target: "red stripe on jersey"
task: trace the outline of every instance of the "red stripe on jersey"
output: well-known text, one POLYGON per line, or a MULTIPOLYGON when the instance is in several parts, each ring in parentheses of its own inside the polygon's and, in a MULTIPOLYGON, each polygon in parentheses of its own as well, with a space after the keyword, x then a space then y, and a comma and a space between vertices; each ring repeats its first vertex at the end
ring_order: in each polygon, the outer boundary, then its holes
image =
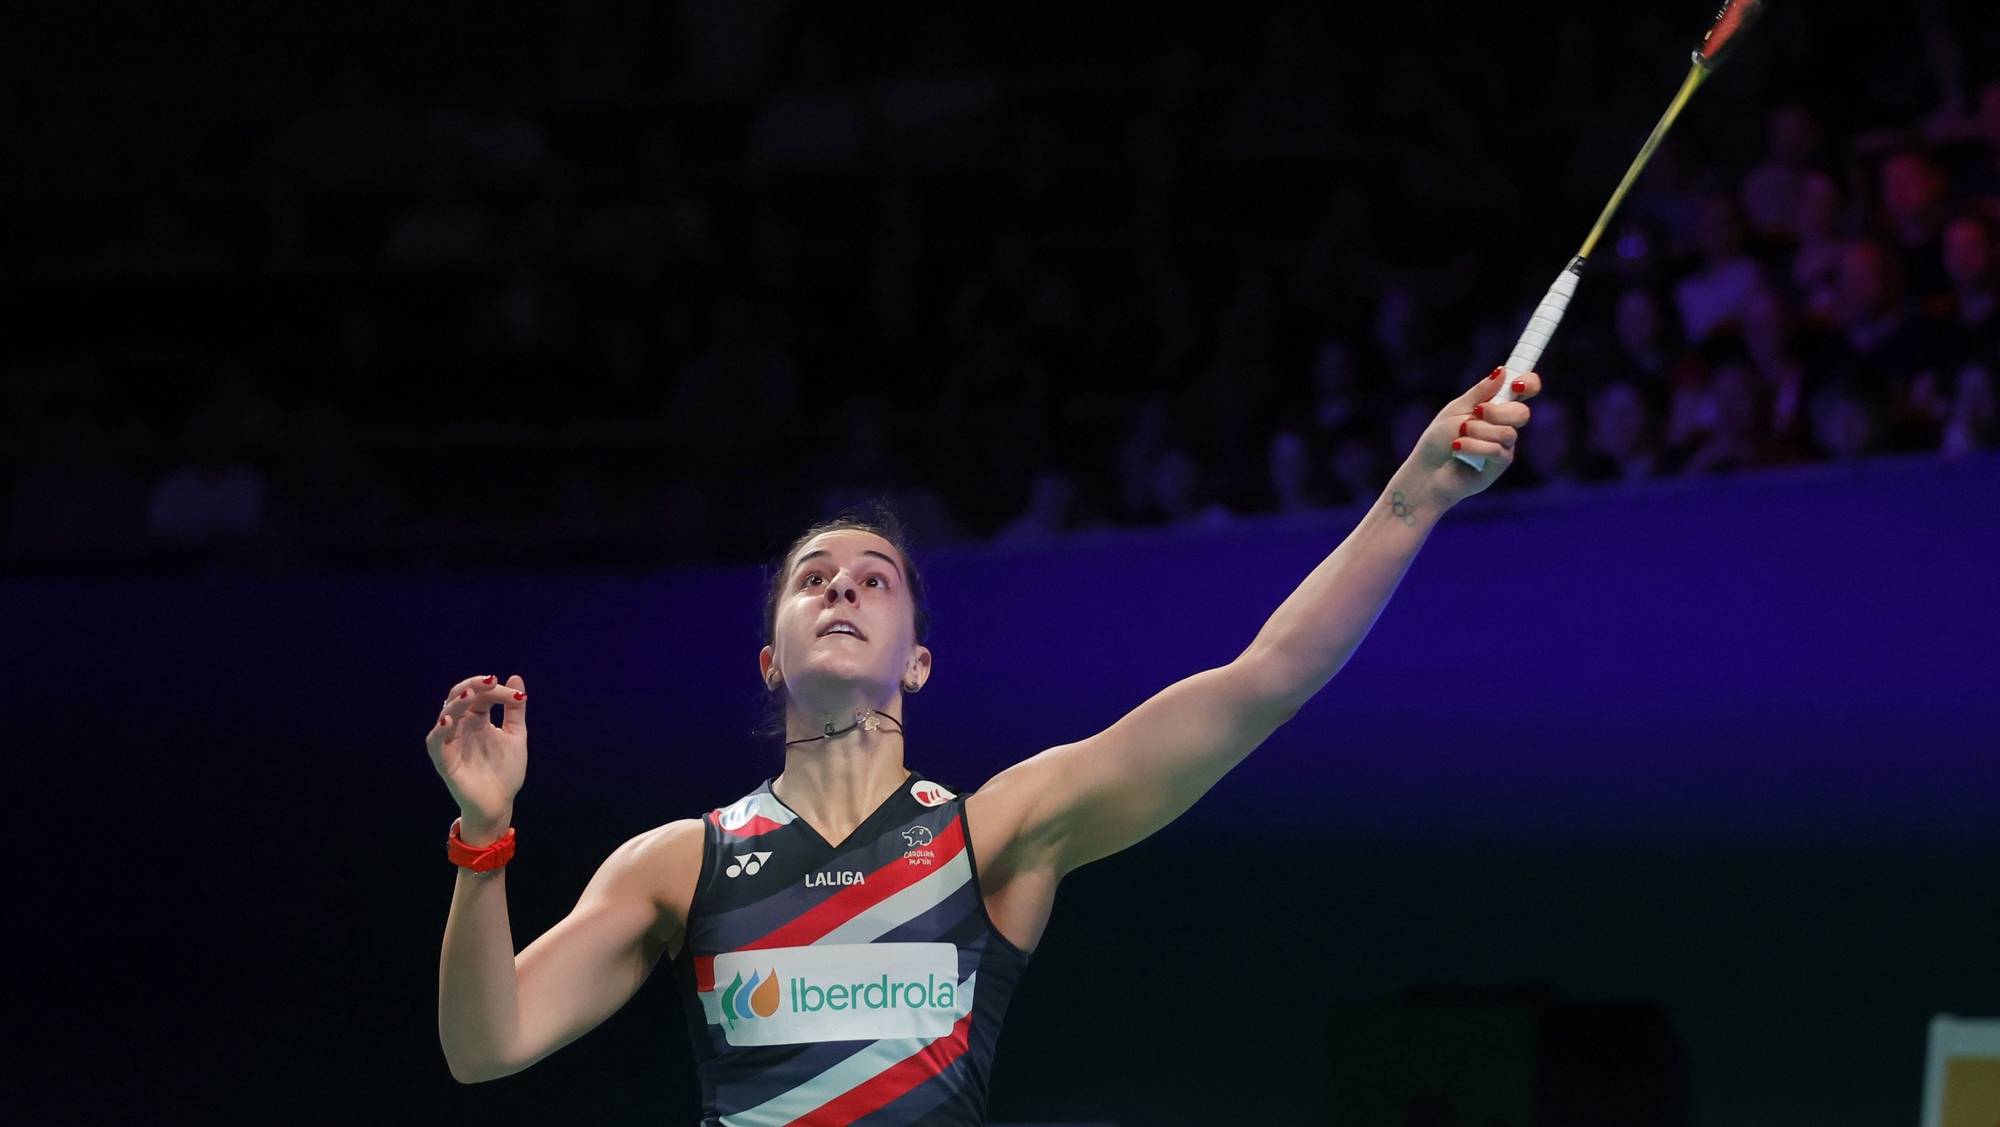
POLYGON ((699 955, 694 957, 693 965, 697 992, 711 992, 714 988, 714 955, 699 955))
POLYGON ((705 817, 726 837, 752 837, 783 828, 784 823, 775 822, 761 815, 754 815, 742 826, 732 830, 722 827, 720 820, 720 811, 713 811, 705 817))
POLYGON ((955 818, 931 845, 937 855, 932 866, 913 865, 900 857, 867 874, 863 883, 848 886, 765 936, 735 948, 741 950, 808 945, 882 901, 931 874, 965 848, 961 818, 955 818))
POLYGON ((786 1127, 812 1127, 851 1123, 878 1110, 940 1073, 967 1050, 972 1014, 968 1013, 955 1023, 950 1033, 934 1040, 914 1054, 792 1122, 786 1127))

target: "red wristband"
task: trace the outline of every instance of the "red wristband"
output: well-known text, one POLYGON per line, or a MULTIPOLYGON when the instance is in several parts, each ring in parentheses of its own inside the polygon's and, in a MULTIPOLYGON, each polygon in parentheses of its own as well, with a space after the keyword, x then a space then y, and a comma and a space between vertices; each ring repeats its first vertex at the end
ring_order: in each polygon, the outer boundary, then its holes
POLYGON ((499 839, 484 847, 475 848, 464 842, 461 836, 461 819, 454 819, 447 840, 447 854, 452 863, 480 873, 489 872, 507 865, 514 853, 516 839, 514 827, 510 827, 499 839))

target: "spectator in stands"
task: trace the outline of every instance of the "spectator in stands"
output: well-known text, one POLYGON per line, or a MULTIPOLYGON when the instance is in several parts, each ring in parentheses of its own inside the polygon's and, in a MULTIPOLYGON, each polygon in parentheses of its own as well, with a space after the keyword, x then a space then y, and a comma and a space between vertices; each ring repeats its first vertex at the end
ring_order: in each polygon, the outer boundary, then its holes
POLYGON ((1267 510, 1287 515, 1302 515, 1315 513, 1327 507, 1327 499, 1316 479, 1315 460, 1308 440, 1296 430, 1281 430, 1272 436, 1267 454, 1267 510))
POLYGON ((1804 177, 1801 195, 1797 242, 1791 254, 1788 269, 1790 288, 1800 303, 1803 318, 1816 325, 1829 325, 1837 319, 1839 265, 1845 242, 1843 231, 1843 193, 1837 180, 1820 170, 1811 170, 1804 177))
POLYGON ((1322 339, 1314 352, 1310 376, 1312 397, 1308 418, 1303 421, 1311 434, 1328 437, 1368 414, 1368 406, 1357 388, 1356 363, 1353 347, 1336 336, 1322 339))
POLYGON ((1802 102, 1788 101, 1773 108, 1767 118, 1765 156, 1744 178, 1740 192, 1745 216, 1751 235, 1766 243, 1796 244, 1800 236, 1800 221, 1807 180, 1813 171, 1810 164, 1819 146, 1819 127, 1810 109, 1802 102))
POLYGON ((1836 461, 1850 461, 1876 452, 1876 418, 1879 408, 1876 396, 1856 379, 1841 378, 1822 386, 1812 394, 1808 408, 1814 446, 1822 457, 1836 461))
POLYGON ((1898 258, 1905 297, 1927 314, 1941 310, 1952 288, 1943 267, 1942 238, 1945 217, 1946 185, 1943 174, 1926 152, 1910 147, 1887 156, 1881 165, 1879 200, 1885 233, 1898 258))
POLYGON ((1699 266, 1675 285, 1674 294, 1685 339, 1691 344, 1700 345, 1722 329, 1733 326, 1750 292, 1761 284, 1761 269, 1746 251, 1740 211, 1734 195, 1727 192, 1709 192, 1703 197, 1700 215, 1699 266))
POLYGON ((1230 523, 1233 517, 1228 508, 1213 498, 1213 490, 1207 474, 1185 446, 1173 446, 1164 451, 1152 467, 1150 502, 1151 521, 1177 527, 1201 528, 1219 527, 1230 523))
POLYGON ((1666 314, 1664 303, 1655 290, 1637 285, 1626 288, 1619 296, 1614 315, 1614 331, 1617 348, 1613 363, 1616 377, 1637 379, 1656 386, 1665 386, 1670 380, 1684 353, 1675 325, 1666 314))
POLYGON ((1953 299, 1944 335, 1943 351, 1953 365, 1973 360, 2000 369, 2000 244, 1993 219, 1970 210, 1954 219, 1947 227, 1944 240, 1944 267, 1952 285, 1953 299))
POLYGON ((1707 394, 1711 404, 1709 427, 1698 444, 1693 447, 1680 465, 1680 473, 1691 476, 1746 470, 1780 463, 1788 457, 1770 441, 1765 424, 1765 406, 1756 376, 1747 363, 1732 359, 1718 365, 1712 376, 1707 394))
POLYGON ((1870 238, 1851 242, 1842 256, 1838 324, 1808 359, 1808 383, 1814 385, 1842 380, 1859 381, 1869 400, 1888 413, 1881 421, 1879 439, 1887 450, 1935 449, 1938 436, 1915 401, 1919 374, 1936 366, 1936 341, 1928 326, 1911 315, 1904 298, 1899 260, 1888 245, 1870 238))
POLYGON ((1591 400, 1585 457, 1580 468, 1586 481, 1628 481, 1648 478, 1658 472, 1659 460, 1650 407, 1641 389, 1628 379, 1606 384, 1591 400))
POLYGON ((1577 418, 1567 401, 1543 395, 1536 398, 1533 408, 1533 437, 1524 434, 1517 443, 1518 457, 1515 472, 1525 471, 1524 488, 1564 490, 1576 487, 1584 482, 1576 445, 1577 418))
POLYGON ((2000 412, 1996 412, 1994 367, 1978 364, 1967 364, 1958 369, 1950 411, 1943 427, 1940 451, 1949 457, 1959 457, 1977 450, 1991 449, 2000 444, 2000 412))
POLYGON ((1325 458, 1333 491, 1333 503, 1340 505, 1366 504, 1379 494, 1381 483, 1393 470, 1392 455, 1386 444, 1384 425, 1370 419, 1351 424, 1331 437, 1331 453, 1325 458))
POLYGON ((1806 392, 1806 369, 1799 356, 1796 329, 1789 303, 1780 291, 1767 285, 1752 293, 1743 312, 1743 343, 1748 362, 1758 378, 1760 397, 1768 407, 1767 432, 1777 448, 1784 450, 1783 460, 1797 460, 1805 456, 1808 438, 1804 407, 1806 392))
POLYGON ((1044 542, 1058 537, 1075 527, 1077 500, 1077 483, 1072 475, 1060 469, 1044 469, 1035 474, 1027 507, 1022 513, 1001 528, 994 538, 998 542, 1015 544, 1044 542))

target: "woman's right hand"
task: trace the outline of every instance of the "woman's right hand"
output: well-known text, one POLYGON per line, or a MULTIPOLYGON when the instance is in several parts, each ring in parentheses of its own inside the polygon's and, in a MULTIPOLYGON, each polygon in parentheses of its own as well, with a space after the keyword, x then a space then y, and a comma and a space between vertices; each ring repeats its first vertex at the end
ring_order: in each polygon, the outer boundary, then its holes
POLYGON ((461 835, 470 845, 479 846, 498 838, 511 823, 513 800, 524 783, 526 758, 525 684, 517 673, 500 684, 490 674, 464 679, 451 690, 425 742, 431 759, 461 810, 461 835), (491 709, 495 704, 503 706, 503 723, 497 727, 490 720, 491 709))

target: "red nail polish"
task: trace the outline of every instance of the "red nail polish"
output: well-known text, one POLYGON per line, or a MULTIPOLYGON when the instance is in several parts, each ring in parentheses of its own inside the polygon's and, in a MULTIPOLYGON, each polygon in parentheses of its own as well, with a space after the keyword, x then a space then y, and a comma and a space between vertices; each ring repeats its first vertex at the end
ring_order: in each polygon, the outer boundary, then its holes
POLYGON ((1524 393, 1526 389, 1525 380, 1517 380, 1513 382, 1512 388, 1517 393, 1524 393))
POLYGON ((494 684, 496 679, 495 676, 488 676, 483 683, 489 685, 494 684))
POLYGON ((469 698, 469 690, 462 690, 461 695, 461 699, 469 698))
POLYGON ((441 726, 445 726, 447 723, 447 719, 442 716, 439 718, 438 725, 441 726))
POLYGON ((1484 404, 1480 404, 1475 406, 1473 413, 1474 417, 1483 419, 1483 414, 1484 404))
POLYGON ((513 698, 517 701, 524 701, 526 694, 523 692, 516 692, 513 698))
POLYGON ((1452 449, 1456 451, 1460 449, 1463 444, 1459 441, 1455 440, 1452 445, 1452 449))
POLYGON ((1495 367, 1489 374, 1488 379, 1500 379, 1504 371, 1504 367, 1495 367))
POLYGON ((1459 433, 1462 437, 1468 433, 1469 421, 1462 421, 1459 433))

